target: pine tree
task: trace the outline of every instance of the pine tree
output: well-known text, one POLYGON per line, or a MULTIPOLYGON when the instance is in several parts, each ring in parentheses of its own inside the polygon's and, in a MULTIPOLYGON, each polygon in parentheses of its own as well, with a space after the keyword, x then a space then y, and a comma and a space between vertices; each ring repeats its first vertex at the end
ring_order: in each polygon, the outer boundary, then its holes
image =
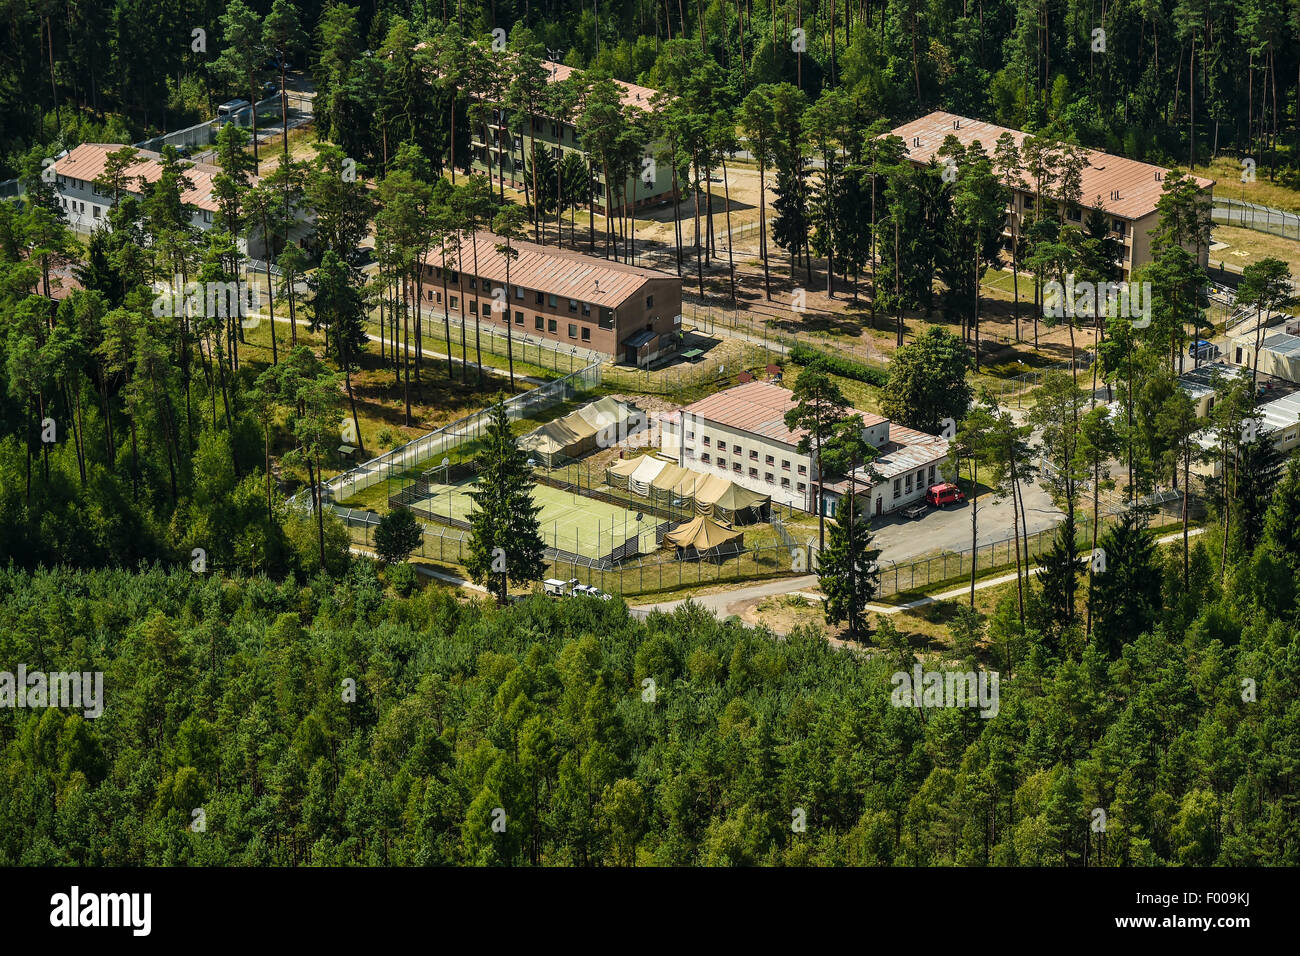
POLYGON ((850 511, 846 502, 841 503, 836 520, 831 524, 828 544, 819 554, 818 567, 819 585, 826 596, 824 611, 827 623, 834 624, 848 622, 851 639, 868 640, 871 634, 867 621, 866 605, 876 596, 879 581, 877 561, 880 551, 871 547, 872 539, 866 509, 860 506, 850 511))
POLYGON ((1162 606, 1159 550, 1148 532, 1148 516, 1140 509, 1130 509, 1100 538, 1098 546, 1104 565, 1093 562, 1096 573, 1091 575, 1089 602, 1096 645, 1113 658, 1119 657, 1125 643, 1133 640, 1149 629, 1158 617, 1162 606))
POLYGON ((1075 552, 1076 528, 1073 513, 1067 512, 1066 517, 1057 528, 1051 548, 1038 558, 1040 592, 1037 607, 1040 619, 1034 622, 1039 629, 1053 637, 1059 653, 1065 634, 1077 624, 1076 597, 1080 567, 1079 559, 1075 552))
POLYGON ((470 517, 471 530, 470 553, 465 566, 476 582, 488 586, 501 605, 506 601, 508 582, 523 583, 538 580, 544 572, 543 548, 538 517, 541 509, 532 499, 533 478, 525 454, 517 447, 503 401, 491 407, 491 419, 485 435, 485 450, 480 459, 480 476, 476 487, 468 493, 476 508, 470 517))

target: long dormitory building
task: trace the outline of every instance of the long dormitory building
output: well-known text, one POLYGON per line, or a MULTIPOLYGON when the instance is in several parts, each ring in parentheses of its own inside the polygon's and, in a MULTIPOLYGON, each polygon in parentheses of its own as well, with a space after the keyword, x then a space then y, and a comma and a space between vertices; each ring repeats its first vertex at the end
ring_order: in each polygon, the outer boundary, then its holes
MULTIPOLYGON (((509 320, 513 332, 606 355, 612 360, 643 367, 674 350, 678 344, 683 286, 677 276, 522 240, 511 243, 518 255, 509 265, 508 287, 506 254, 497 250, 505 241, 492 233, 480 232, 464 238, 456 251, 447 253, 446 309, 455 324, 480 322, 484 328, 503 333, 509 320)), ((443 251, 438 249, 425 257, 422 310, 426 317, 440 318, 444 310, 442 270, 443 251)))

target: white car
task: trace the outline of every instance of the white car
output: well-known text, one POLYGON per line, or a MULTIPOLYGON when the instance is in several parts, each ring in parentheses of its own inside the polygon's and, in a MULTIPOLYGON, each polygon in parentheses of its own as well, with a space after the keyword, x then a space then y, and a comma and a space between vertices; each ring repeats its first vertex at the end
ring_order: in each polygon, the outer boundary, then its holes
POLYGON ((612 595, 608 594, 593 586, 587 585, 576 585, 573 589, 573 596, 586 596, 596 598, 604 601, 608 601, 612 599, 612 595))

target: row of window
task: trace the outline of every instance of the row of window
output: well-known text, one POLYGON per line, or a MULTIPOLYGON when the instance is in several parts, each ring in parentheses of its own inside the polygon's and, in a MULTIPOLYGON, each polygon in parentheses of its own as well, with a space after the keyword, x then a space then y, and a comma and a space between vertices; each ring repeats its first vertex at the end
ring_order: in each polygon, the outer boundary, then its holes
MULTIPOLYGON (((893 480, 893 498, 898 499, 904 494, 911 494, 914 486, 914 476, 910 472, 906 475, 893 480)), ((915 472, 915 487, 919 489, 923 487, 928 487, 936 483, 936 465, 930 465, 928 471, 928 483, 926 479, 926 469, 921 469, 915 472)))
MULTIPOLYGON (((567 333, 569 338, 587 342, 591 342, 591 327, 574 323, 567 323, 567 333)), ((534 330, 545 331, 551 334, 558 334, 558 319, 534 315, 534 330)), ((442 292, 430 289, 427 293, 427 300, 436 305, 442 304, 442 292)), ((489 322, 493 317, 493 306, 487 302, 482 302, 481 317, 489 322)), ((479 316, 479 300, 467 300, 469 314, 479 316)), ((460 311, 459 297, 448 295, 448 309, 460 311)), ((525 314, 517 309, 514 313, 514 325, 522 327, 525 323, 525 314)))
MULTIPOLYGON (((744 470, 741 462, 731 462, 730 466, 733 473, 742 474, 744 470)), ((725 471, 728 466, 728 460, 720 457, 716 461, 716 467, 725 471)), ((791 479, 783 476, 780 480, 780 487, 787 490, 791 487, 791 479)), ((766 472, 762 478, 769 484, 775 484, 775 475, 771 472, 766 472)), ((752 479, 759 479, 759 470, 751 466, 748 470, 748 476, 752 479)), ((703 453, 700 460, 705 465, 713 463, 710 453, 703 453)), ((805 494, 807 487, 805 482, 797 482, 797 491, 805 494)), ((688 452, 687 457, 694 458, 693 454, 688 452)))
MULTIPOLYGON (((718 440, 715 446, 710 436, 703 436, 702 443, 704 447, 715 447, 718 452, 728 452, 728 443, 724 440, 718 440)), ((730 449, 732 454, 742 457, 745 457, 745 450, 737 443, 732 443, 730 449)), ((754 449, 749 449, 748 456, 750 460, 755 462, 759 461, 759 452, 754 449)), ((766 466, 775 466, 775 457, 771 453, 764 456, 766 466)), ((799 464, 796 469, 800 475, 807 475, 807 464, 799 464)), ((791 467, 790 460, 782 459, 781 464, 782 470, 789 471, 791 467)), ((695 437, 694 431, 688 431, 686 437, 688 441, 693 441, 695 437)), ((703 460, 708 461, 709 455, 702 455, 703 460)))

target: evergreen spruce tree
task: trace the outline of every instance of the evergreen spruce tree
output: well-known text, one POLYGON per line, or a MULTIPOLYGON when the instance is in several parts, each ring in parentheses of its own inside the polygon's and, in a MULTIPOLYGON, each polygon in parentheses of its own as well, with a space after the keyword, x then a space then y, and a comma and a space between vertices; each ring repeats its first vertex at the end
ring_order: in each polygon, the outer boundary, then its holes
POLYGON ((1158 549, 1148 532, 1148 515, 1140 509, 1129 509, 1099 540, 1098 547, 1105 559, 1104 568, 1092 574, 1089 594, 1096 646, 1114 658, 1118 658, 1125 643, 1135 640, 1155 623, 1162 607, 1160 558, 1158 549))
POLYGON ((845 501, 839 506, 836 519, 830 524, 828 546, 819 554, 818 573, 820 586, 826 597, 824 604, 825 619, 829 624, 848 623, 851 639, 862 641, 869 639, 871 632, 866 619, 866 606, 877 593, 879 582, 877 561, 880 551, 871 547, 873 537, 868 527, 867 509, 860 505, 850 512, 845 501))
POLYGON ((498 401, 491 409, 477 486, 468 494, 476 507, 470 517, 471 530, 470 553, 465 565, 475 582, 487 586, 501 605, 506 601, 508 582, 523 583, 538 580, 544 572, 543 548, 538 517, 541 509, 532 499, 533 478, 524 453, 517 447, 503 401, 498 401))
POLYGON ((1051 548, 1037 560, 1041 570, 1039 577, 1039 601, 1035 602, 1039 619, 1033 623, 1056 645, 1053 649, 1059 652, 1066 633, 1079 622, 1075 602, 1081 561, 1075 552, 1076 530, 1073 514, 1069 512, 1057 528, 1051 548))

